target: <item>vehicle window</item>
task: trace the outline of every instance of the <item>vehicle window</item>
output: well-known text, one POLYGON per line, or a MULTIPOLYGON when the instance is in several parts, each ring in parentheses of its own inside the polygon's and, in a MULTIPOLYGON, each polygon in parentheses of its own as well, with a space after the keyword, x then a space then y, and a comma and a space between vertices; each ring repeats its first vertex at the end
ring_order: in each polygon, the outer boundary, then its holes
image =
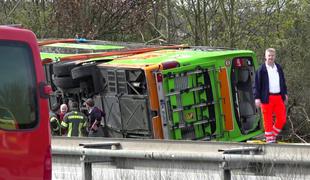
POLYGON ((147 91, 146 83, 146 79, 143 71, 135 69, 135 70, 115 69, 109 69, 108 71, 107 78, 109 90, 109 92, 118 94, 135 95, 146 95, 147 91))
POLYGON ((254 96, 252 92, 252 85, 254 81, 254 74, 255 72, 252 58, 246 57, 242 57, 238 58, 235 58, 232 63, 233 63, 231 79, 232 79, 232 89, 234 96, 233 95, 234 102, 234 106, 237 122, 242 132, 246 133, 250 132, 255 129, 258 123, 256 116, 256 110, 254 102, 254 96))
POLYGON ((13 41, 0 41, 0 63, 1 61, 0 70, 0 129, 27 129, 32 128, 36 126, 38 122, 38 114, 37 107, 36 92, 36 83, 34 65, 32 53, 31 48, 25 43, 13 41))

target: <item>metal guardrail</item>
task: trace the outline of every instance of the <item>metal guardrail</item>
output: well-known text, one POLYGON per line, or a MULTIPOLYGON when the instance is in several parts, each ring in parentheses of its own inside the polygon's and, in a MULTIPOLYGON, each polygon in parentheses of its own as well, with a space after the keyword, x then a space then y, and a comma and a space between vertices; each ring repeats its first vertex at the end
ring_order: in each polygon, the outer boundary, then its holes
MULTIPOLYGON (((93 171, 92 165, 96 163, 111 162, 122 164, 123 166, 115 165, 116 168, 131 168, 135 166, 142 166, 146 164, 151 167, 155 162, 164 168, 167 162, 178 164, 204 163, 217 167, 217 172, 221 174, 221 179, 226 180, 230 180, 233 172, 239 169, 248 171, 252 165, 256 171, 254 174, 260 173, 265 176, 264 169, 275 168, 274 172, 282 173, 284 164, 289 170, 292 167, 300 167, 303 171, 304 175, 307 176, 309 172, 310 162, 310 145, 263 145, 239 143, 220 143, 198 142, 170 141, 130 140, 93 139, 77 139, 53 139, 52 153, 54 158, 68 156, 72 158, 79 158, 82 171, 82 180, 91 180, 93 177, 92 171, 93 171), (131 163, 132 160, 136 163, 131 163), (59 144, 64 143, 63 146, 59 144)), ((298 173, 295 177, 300 176, 298 173)))

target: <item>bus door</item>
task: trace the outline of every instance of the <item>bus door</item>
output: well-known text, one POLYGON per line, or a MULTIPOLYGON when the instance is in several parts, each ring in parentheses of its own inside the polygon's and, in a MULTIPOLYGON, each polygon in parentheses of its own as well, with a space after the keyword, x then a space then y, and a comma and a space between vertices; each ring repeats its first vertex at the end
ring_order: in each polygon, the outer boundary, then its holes
POLYGON ((216 121, 219 115, 218 93, 215 67, 204 65, 196 66, 186 66, 162 71, 162 73, 157 73, 157 79, 160 107, 160 112, 162 120, 164 136, 165 138, 169 136, 174 139, 206 140, 210 140, 216 137, 216 129, 219 125, 216 121))
POLYGON ((254 82, 255 74, 253 59, 250 57, 239 57, 232 60, 231 78, 233 99, 234 101, 234 109, 237 122, 238 125, 242 134, 247 134, 256 130, 260 129, 260 119, 257 111, 255 105, 254 94, 253 96, 252 86, 254 82))
POLYGON ((141 69, 127 69, 111 68, 106 70, 107 74, 106 78, 108 87, 108 91, 104 97, 104 106, 105 108, 107 125, 120 137, 141 137, 143 138, 151 136, 150 127, 148 107, 148 98, 146 89, 145 84, 145 75, 141 69))

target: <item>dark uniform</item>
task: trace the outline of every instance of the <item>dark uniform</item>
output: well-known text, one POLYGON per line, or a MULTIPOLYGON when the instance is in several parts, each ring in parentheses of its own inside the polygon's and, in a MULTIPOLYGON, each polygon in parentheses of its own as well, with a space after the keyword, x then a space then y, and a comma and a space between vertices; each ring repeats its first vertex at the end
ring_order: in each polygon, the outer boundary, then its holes
POLYGON ((63 127, 68 128, 67 131, 68 131, 67 134, 68 137, 75 136, 79 136, 79 137, 83 136, 83 128, 85 128, 87 124, 87 118, 83 113, 76 111, 71 111, 65 115, 63 120, 61 124, 63 127))
POLYGON ((56 116, 58 115, 54 113, 50 113, 50 117, 49 120, 50 118, 50 123, 51 131, 52 135, 59 135, 57 136, 61 135, 61 130, 59 120, 60 119, 56 116))
POLYGON ((60 125, 59 116, 57 112, 58 112, 59 108, 59 103, 58 105, 57 103, 52 105, 51 110, 49 114, 49 116, 51 132, 53 136, 57 135, 60 136, 61 134, 61 129, 60 125))

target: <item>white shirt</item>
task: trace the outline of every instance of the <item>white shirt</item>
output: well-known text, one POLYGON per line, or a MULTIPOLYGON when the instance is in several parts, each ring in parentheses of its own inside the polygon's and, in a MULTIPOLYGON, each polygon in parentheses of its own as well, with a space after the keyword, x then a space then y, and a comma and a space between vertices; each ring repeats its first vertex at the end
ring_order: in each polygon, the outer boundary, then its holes
POLYGON ((269 65, 266 62, 267 73, 268 71, 269 87, 269 93, 280 93, 280 80, 278 70, 276 65, 274 63, 273 67, 269 65))

